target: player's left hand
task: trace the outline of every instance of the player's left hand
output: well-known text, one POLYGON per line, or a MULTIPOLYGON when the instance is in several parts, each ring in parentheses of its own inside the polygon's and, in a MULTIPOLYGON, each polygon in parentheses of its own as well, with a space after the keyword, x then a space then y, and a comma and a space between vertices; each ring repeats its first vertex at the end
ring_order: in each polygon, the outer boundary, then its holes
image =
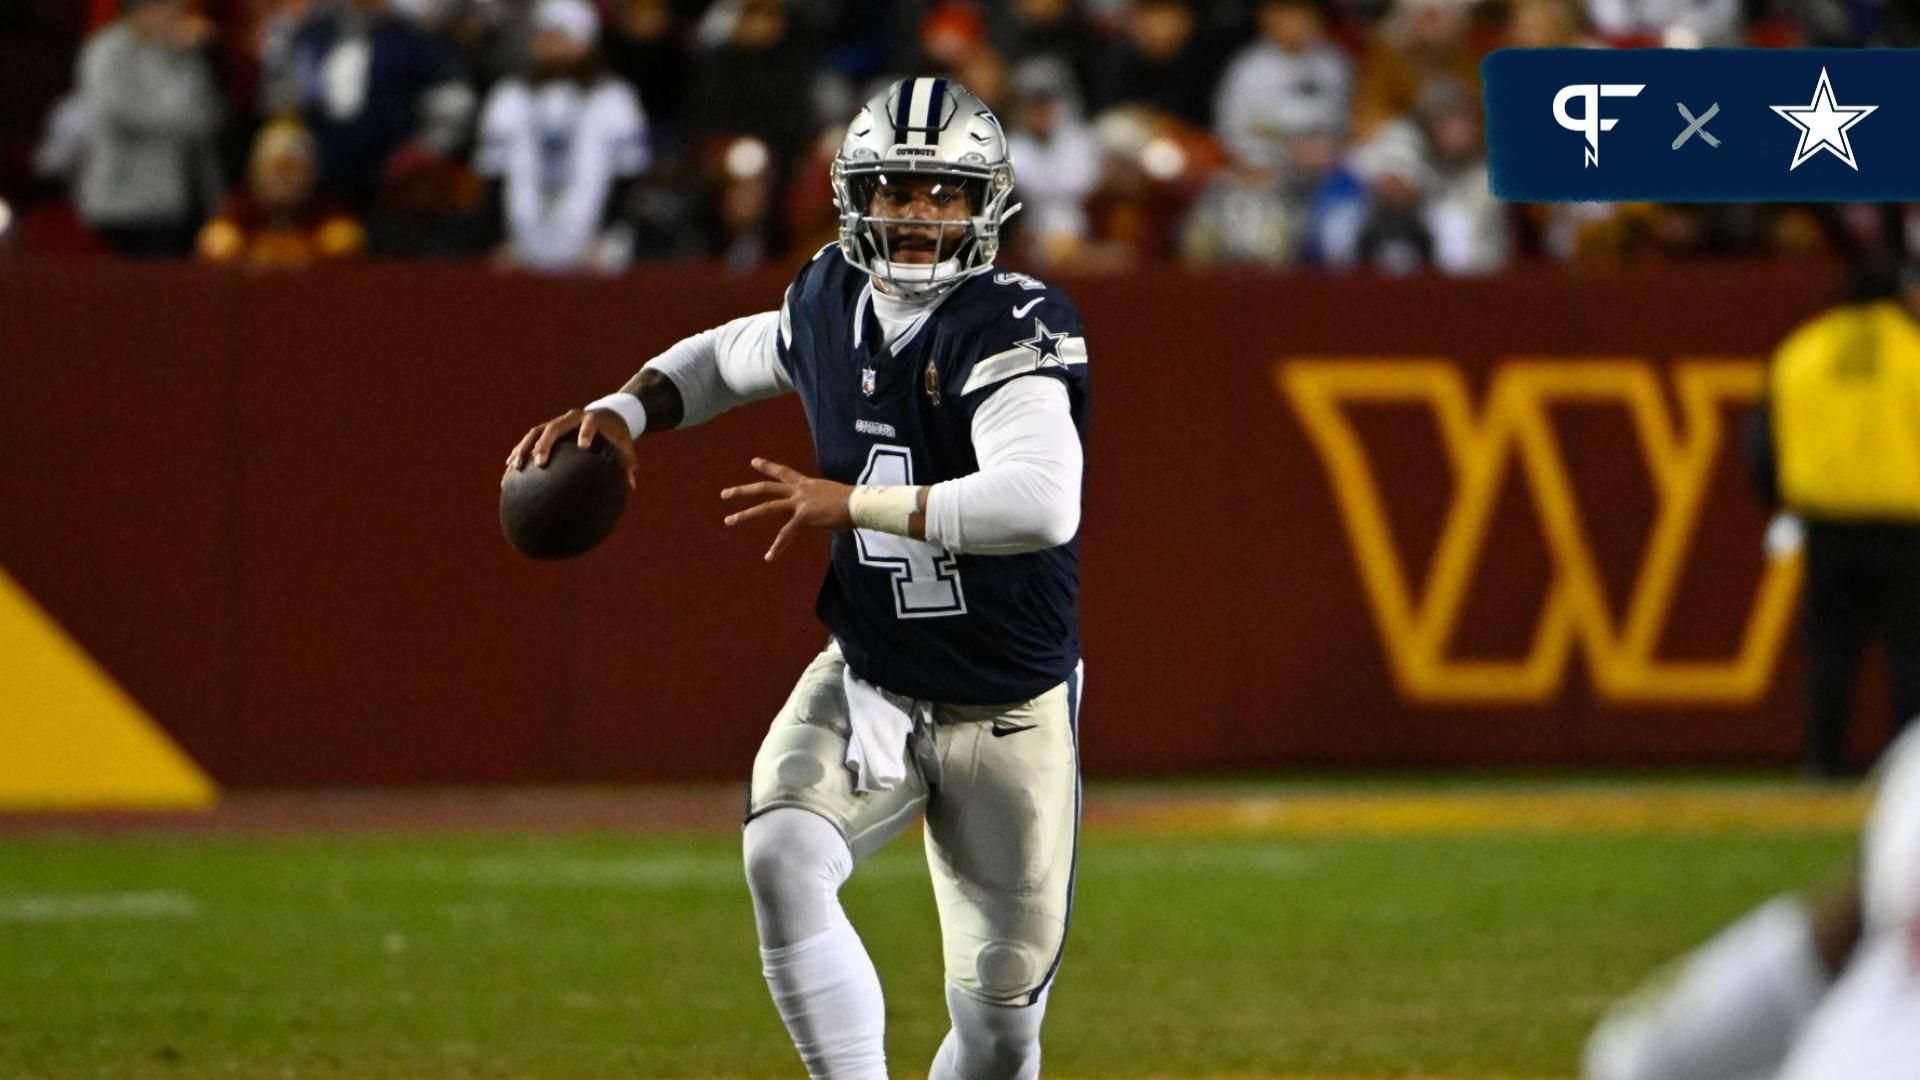
POLYGON ((789 515, 763 558, 771 562, 789 545, 798 528, 809 527, 840 532, 854 527, 847 503, 853 487, 821 478, 809 477, 792 468, 759 457, 751 461, 753 469, 773 479, 727 488, 721 494, 722 499, 761 498, 767 500, 726 516, 724 520, 728 526, 763 517, 784 514, 789 515))

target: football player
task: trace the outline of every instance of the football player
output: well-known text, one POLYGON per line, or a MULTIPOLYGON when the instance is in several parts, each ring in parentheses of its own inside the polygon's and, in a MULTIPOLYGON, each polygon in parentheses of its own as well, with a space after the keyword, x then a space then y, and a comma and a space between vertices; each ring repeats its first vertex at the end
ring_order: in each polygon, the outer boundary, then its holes
POLYGON ((1628 1000, 1605 1018, 1588 1043, 1584 1071, 1587 1080, 1908 1080, 1920 1077, 1920 729, 1914 729, 1888 750, 1882 761, 1877 795, 1865 829, 1860 870, 1824 900, 1810 905, 1793 898, 1777 898, 1738 921, 1683 961, 1672 978, 1628 1000))
POLYGON ((543 464, 557 439, 607 437, 636 477, 632 438, 700 423, 729 408, 791 391, 800 395, 813 435, 819 475, 759 458, 758 479, 722 491, 738 508, 726 523, 779 525, 765 556, 775 560, 802 528, 832 531, 832 556, 816 609, 832 636, 773 721, 755 761, 743 845, 767 985, 813 1080, 884 1078, 883 1005, 875 970, 837 895, 860 861, 921 816, 942 933, 951 1028, 930 1069, 933 1080, 1030 1080, 1039 1074, 1041 1021, 1062 954, 1072 902, 1079 808, 1077 716, 1082 685, 1076 599, 1081 486, 1088 403, 1087 349, 1076 307, 1057 287, 992 267, 1009 216, 1014 176, 1000 122, 977 97, 946 78, 899 81, 862 107, 831 167, 841 235, 798 272, 779 310, 748 316, 684 340, 650 361, 622 390, 529 431, 509 458, 509 469, 543 464))

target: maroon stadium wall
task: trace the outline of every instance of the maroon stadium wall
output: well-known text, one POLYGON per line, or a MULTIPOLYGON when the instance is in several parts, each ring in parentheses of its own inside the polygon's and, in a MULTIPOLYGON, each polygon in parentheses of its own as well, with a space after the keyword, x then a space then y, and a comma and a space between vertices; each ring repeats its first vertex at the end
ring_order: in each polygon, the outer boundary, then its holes
MULTIPOLYGON (((764 565, 765 531, 728 532, 717 495, 757 454, 810 467, 805 420, 792 398, 728 416, 693 432, 644 443, 644 486, 612 542, 571 565, 536 565, 509 552, 495 522, 497 483, 506 450, 530 424, 618 385, 642 359, 683 335, 779 302, 783 281, 677 267, 606 281, 511 280, 473 269, 379 268, 290 276, 92 267, 0 269, 1 567, 22 584, 222 783, 239 786, 744 778, 762 730, 824 634, 810 616, 825 544, 764 565)), ((1760 387, 1760 361, 1782 333, 1817 308, 1831 281, 1823 271, 1722 268, 1706 273, 1408 281, 1157 274, 1072 283, 1088 325, 1095 399, 1084 543, 1085 756, 1102 773, 1338 766, 1576 765, 1787 761, 1796 748, 1795 567, 1763 561, 1764 513, 1748 494, 1733 423, 1760 387)))

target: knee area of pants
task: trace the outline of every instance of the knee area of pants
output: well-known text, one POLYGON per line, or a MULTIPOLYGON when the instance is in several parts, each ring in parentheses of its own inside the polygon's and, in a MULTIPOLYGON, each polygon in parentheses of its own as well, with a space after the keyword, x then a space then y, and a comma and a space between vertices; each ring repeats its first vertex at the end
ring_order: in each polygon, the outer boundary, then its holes
POLYGON ((992 1000, 1003 1001, 1029 992, 1038 986, 1045 973, 1046 959, 1029 946, 1010 940, 992 940, 981 946, 975 958, 975 976, 982 993, 992 1000))
POLYGON ((750 887, 757 892, 764 892, 792 882, 797 874, 805 873, 806 863, 789 847, 776 843, 747 845, 745 852, 745 869, 750 887))
POLYGON ((954 1012, 954 1032, 959 1058, 968 1075, 983 1080, 1013 1080, 1034 1075, 1031 1069, 1037 1064, 1040 1051, 1039 1036, 1039 1014, 1030 1006, 992 1005, 983 1003, 954 1012))
POLYGON ((844 845, 836 836, 832 845, 823 850, 823 844, 812 841, 825 833, 814 816, 805 811, 775 810, 773 816, 760 818, 749 824, 743 841, 745 868, 750 887, 757 893, 795 888, 817 883, 823 887, 835 884, 843 874, 844 853, 830 848, 844 845), (803 821, 810 835, 803 839, 792 826, 798 820, 803 821), (786 816, 795 813, 807 815, 803 820, 786 816))

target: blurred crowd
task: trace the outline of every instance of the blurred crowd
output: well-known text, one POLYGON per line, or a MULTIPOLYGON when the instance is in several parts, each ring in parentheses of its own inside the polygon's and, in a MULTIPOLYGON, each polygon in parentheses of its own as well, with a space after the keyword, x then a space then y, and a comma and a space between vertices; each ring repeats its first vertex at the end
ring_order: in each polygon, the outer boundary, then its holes
POLYGON ((616 272, 640 260, 719 258, 740 269, 802 256, 836 235, 827 165, 858 102, 902 74, 950 74, 990 103, 1007 123, 1023 212, 1010 229, 1014 258, 1030 266, 1098 273, 1158 262, 1479 274, 1525 258, 1621 263, 1718 255, 1848 255, 1920 235, 1920 215, 1869 207, 1506 204, 1489 193, 1478 80, 1478 60, 1498 46, 1920 45, 1920 6, 1900 0, 708 0, 14 0, 0 7, 0 245, 15 258, 94 254, 286 266, 353 257, 486 259, 523 269, 616 272))

